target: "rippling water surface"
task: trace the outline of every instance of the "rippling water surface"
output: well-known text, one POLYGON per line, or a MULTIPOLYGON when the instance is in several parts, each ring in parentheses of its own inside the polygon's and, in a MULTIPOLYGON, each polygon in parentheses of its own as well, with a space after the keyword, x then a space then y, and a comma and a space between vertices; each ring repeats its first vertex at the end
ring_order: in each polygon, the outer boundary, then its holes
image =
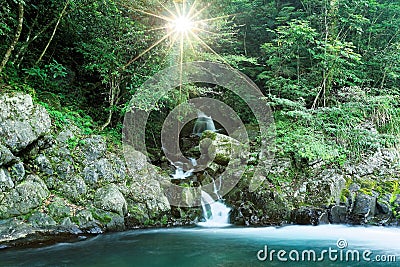
POLYGON ((47 247, 31 249, 7 249, 0 251, 0 266, 370 266, 400 266, 400 228, 338 226, 327 225, 325 226, 298 226, 251 228, 228 227, 224 228, 206 228, 202 227, 144 230, 137 230, 101 235, 84 241, 73 243, 63 243, 47 247))

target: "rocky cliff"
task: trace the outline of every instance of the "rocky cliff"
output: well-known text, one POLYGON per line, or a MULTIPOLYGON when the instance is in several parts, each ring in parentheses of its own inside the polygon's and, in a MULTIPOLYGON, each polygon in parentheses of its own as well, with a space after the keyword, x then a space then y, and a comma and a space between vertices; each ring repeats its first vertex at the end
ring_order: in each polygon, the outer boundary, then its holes
MULTIPOLYGON (((133 162, 138 166, 127 168, 120 148, 110 146, 102 135, 84 135, 78 127, 67 121, 61 130, 56 130, 47 111, 41 106, 34 103, 29 95, 17 93, 0 95, 0 242, 2 246, 17 245, 21 239, 25 243, 67 238, 74 236, 93 234, 139 227, 180 225, 194 222, 201 219, 200 208, 184 208, 171 207, 163 191, 162 183, 170 178, 162 170, 148 163, 144 155, 138 152, 133 162)), ((239 225, 279 225, 287 223, 306 224, 337 223, 398 225, 400 216, 400 189, 399 182, 400 172, 399 155, 396 149, 380 149, 358 162, 348 162, 338 168, 320 161, 299 168, 290 158, 277 158, 263 185, 253 192, 247 190, 252 173, 252 164, 258 160, 252 158, 243 178, 225 197, 226 203, 233 208, 230 221, 239 225)), ((197 175, 198 181, 213 179, 209 175, 217 176, 224 171, 229 161, 229 148, 224 148, 231 141, 222 135, 213 132, 212 142, 216 149, 215 162, 202 174, 197 175)))
POLYGON ((139 170, 128 172, 122 154, 118 148, 108 148, 104 137, 97 135, 88 136, 82 134, 78 128, 67 122, 64 129, 60 131, 54 130, 48 112, 41 106, 34 103, 29 95, 17 93, 0 95, 0 243, 9 244, 23 237, 62 236, 61 234, 98 233, 109 230, 123 230, 127 227, 138 227, 171 223, 165 215, 171 213, 171 208, 161 189, 160 181, 168 178, 153 166, 146 168, 147 162, 139 170))

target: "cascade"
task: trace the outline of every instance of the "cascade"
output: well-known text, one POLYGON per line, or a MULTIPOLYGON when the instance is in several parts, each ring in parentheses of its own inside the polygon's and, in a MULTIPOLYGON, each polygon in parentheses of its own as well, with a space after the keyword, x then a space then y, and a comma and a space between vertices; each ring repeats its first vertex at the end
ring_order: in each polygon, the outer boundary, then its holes
POLYGON ((206 130, 216 131, 214 123, 211 117, 207 116, 202 112, 198 112, 198 117, 195 123, 193 130, 193 134, 199 136, 201 136, 202 132, 206 130))
MULTIPOLYGON (((200 222, 198 225, 208 227, 222 227, 229 226, 229 214, 231 209, 224 204, 221 197, 218 193, 219 189, 216 185, 215 180, 213 182, 214 188, 214 192, 217 196, 217 200, 214 200, 207 192, 203 191, 201 193, 201 203, 203 211, 203 215, 206 222, 200 222)), ((219 186, 221 186, 221 180, 219 186)))

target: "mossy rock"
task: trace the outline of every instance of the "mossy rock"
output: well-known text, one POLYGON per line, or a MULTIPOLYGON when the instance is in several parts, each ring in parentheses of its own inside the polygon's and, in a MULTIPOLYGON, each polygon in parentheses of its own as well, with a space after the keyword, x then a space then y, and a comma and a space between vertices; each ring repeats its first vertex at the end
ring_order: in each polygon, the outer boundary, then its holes
POLYGON ((63 199, 59 197, 55 196, 53 200, 47 207, 48 214, 54 218, 56 222, 61 222, 64 218, 69 217, 72 213, 71 209, 67 204, 67 202, 63 199))
POLYGON ((26 181, 22 182, 9 192, 5 193, 3 197, 0 202, 0 218, 4 218, 3 219, 15 216, 27 214, 41 205, 44 200, 46 199, 49 194, 49 192, 45 184, 39 177, 32 175, 27 177, 26 181))

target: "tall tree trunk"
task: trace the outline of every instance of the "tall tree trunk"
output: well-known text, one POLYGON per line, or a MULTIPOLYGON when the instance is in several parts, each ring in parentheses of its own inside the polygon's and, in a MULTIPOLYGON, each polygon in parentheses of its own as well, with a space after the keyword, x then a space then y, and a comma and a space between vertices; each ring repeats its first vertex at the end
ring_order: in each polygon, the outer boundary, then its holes
POLYGON ((108 116, 106 121, 100 128, 101 131, 105 129, 111 122, 112 119, 114 106, 118 103, 118 101, 120 93, 120 79, 121 78, 116 75, 112 75, 113 77, 111 78, 110 85, 110 89, 108 97, 109 107, 108 116))
POLYGON ((42 58, 46 52, 51 42, 54 37, 60 22, 64 15, 67 7, 69 3, 69 0, 66 0, 64 7, 60 14, 60 15, 54 28, 51 36, 45 47, 35 64, 36 66, 42 59, 42 58))
POLYGON ((19 15, 18 20, 18 24, 16 32, 14 36, 14 38, 10 46, 6 52, 4 57, 1 63, 0 68, 0 74, 6 65, 10 57, 12 52, 17 44, 21 34, 23 25, 24 9, 23 3, 19 1, 18 5, 18 9, 19 15))

